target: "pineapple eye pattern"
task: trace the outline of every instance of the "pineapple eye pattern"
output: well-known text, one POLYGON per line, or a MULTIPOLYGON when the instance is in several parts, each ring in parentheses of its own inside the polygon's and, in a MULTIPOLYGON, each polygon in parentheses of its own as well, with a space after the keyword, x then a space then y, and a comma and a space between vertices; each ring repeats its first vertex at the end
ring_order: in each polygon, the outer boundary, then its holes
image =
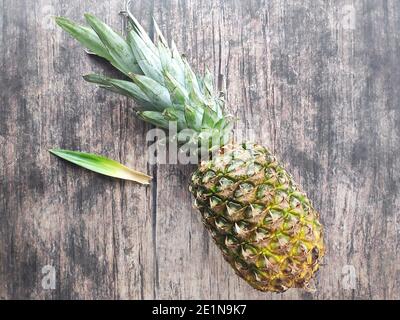
POLYGON ((254 185, 249 183, 243 183, 239 185, 235 192, 235 196, 236 198, 240 198, 245 196, 252 192, 254 189, 254 185))
POLYGON ((264 291, 282 292, 292 287, 307 288, 311 278, 318 269, 324 253, 324 247, 322 237, 322 228, 316 212, 307 197, 297 186, 293 179, 266 148, 253 144, 224 146, 223 159, 213 159, 213 162, 205 163, 193 175, 199 178, 192 179, 192 192, 197 197, 195 191, 204 189, 201 196, 209 199, 200 209, 204 219, 223 255, 239 275, 255 288, 264 291), (211 163, 218 163, 219 167, 213 167, 211 163))
POLYGON ((209 182, 216 176, 215 172, 211 170, 210 170, 206 172, 202 178, 202 183, 206 183, 205 184, 209 182))

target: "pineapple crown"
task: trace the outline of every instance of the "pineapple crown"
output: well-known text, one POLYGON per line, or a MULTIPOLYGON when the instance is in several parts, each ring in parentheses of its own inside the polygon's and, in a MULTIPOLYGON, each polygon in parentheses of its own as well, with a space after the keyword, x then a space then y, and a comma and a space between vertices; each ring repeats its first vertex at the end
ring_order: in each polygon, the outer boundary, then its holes
POLYGON ((85 14, 85 19, 89 26, 80 25, 64 17, 56 17, 56 23, 84 46, 90 53, 106 59, 129 79, 115 79, 97 74, 90 74, 83 76, 86 81, 97 84, 102 88, 118 93, 133 99, 139 103, 136 109, 137 115, 143 120, 161 128, 168 129, 173 121, 176 125, 177 131, 177 144, 210 150, 214 150, 227 143, 232 129, 232 121, 223 113, 224 102, 223 98, 215 94, 212 77, 208 69, 203 77, 196 76, 184 56, 180 55, 174 42, 169 46, 154 19, 155 39, 154 43, 128 8, 125 12, 128 19, 128 27, 126 40, 107 25, 91 14, 85 14))

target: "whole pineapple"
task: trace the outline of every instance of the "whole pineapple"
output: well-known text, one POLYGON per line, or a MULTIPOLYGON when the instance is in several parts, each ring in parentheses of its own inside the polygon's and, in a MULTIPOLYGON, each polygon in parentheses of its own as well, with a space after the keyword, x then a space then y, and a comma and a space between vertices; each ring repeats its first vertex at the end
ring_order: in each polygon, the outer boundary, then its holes
POLYGON ((101 87, 135 99, 139 103, 137 113, 143 120, 168 130, 170 122, 176 122, 178 131, 177 139, 182 149, 195 147, 199 153, 205 150, 209 153, 213 152, 213 158, 202 162, 192 176, 190 189, 195 198, 195 206, 200 210, 204 224, 221 250, 224 257, 239 275, 255 288, 264 291, 282 292, 292 287, 307 288, 310 280, 319 267, 324 253, 322 230, 318 215, 305 195, 268 149, 254 143, 234 144, 229 142, 232 125, 231 120, 223 112, 224 100, 214 94, 212 79, 208 72, 202 78, 195 75, 184 57, 179 54, 174 43, 169 46, 154 21, 156 40, 154 44, 133 15, 127 9, 129 28, 126 40, 101 21, 89 14, 84 16, 90 27, 80 25, 62 17, 56 18, 56 23, 73 36, 92 53, 106 59, 130 80, 113 79, 96 74, 86 75, 83 79, 97 84, 101 87), (188 140, 179 134, 191 128, 188 140))
POLYGON ((222 251, 224 257, 241 277, 255 288, 264 291, 282 292, 291 287, 306 288, 315 271, 317 271, 324 249, 321 225, 318 220, 318 213, 314 210, 305 194, 301 191, 292 178, 265 147, 255 144, 236 144, 223 146, 213 160, 202 162, 198 169, 192 176, 191 191, 195 197, 195 204, 202 214, 203 222, 222 251))

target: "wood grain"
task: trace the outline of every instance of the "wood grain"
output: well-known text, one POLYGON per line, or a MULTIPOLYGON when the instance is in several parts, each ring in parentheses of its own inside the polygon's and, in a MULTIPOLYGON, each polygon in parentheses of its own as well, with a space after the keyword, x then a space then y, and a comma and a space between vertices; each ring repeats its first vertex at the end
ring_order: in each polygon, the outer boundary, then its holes
POLYGON ((80 76, 91 71, 113 73, 103 62, 86 56, 78 44, 55 26, 51 15, 63 15, 82 22, 84 12, 93 12, 122 33, 125 21, 117 14, 124 6, 124 1, 9 1, 1 0, 0 21, 0 95, 0 299, 202 299, 400 299, 400 216, 400 87, 400 2, 395 0, 340 0, 334 1, 264 0, 179 0, 135 1, 131 9, 147 29, 152 33, 151 16, 155 17, 168 38, 174 38, 195 69, 201 72, 208 66, 225 92, 230 112, 239 118, 237 133, 267 146, 275 152, 305 189, 321 214, 325 227, 327 250, 325 263, 318 275, 314 294, 292 289, 282 295, 257 292, 236 276, 220 254, 201 224, 199 215, 192 207, 187 185, 193 167, 176 165, 148 165, 146 158, 147 146, 144 136, 150 127, 134 117, 131 101, 85 83, 80 76), (148 187, 103 177, 68 164, 50 155, 46 149, 60 147, 103 154, 154 176, 154 183, 148 187), (57 287, 53 290, 42 289, 42 268, 46 265, 55 266, 57 287), (356 277, 354 283, 347 277, 353 270, 356 277))

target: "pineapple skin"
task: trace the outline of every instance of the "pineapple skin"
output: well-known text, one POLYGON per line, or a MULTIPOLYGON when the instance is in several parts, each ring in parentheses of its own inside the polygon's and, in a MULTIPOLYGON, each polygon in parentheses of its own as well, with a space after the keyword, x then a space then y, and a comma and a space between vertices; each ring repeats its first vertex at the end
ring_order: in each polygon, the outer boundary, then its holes
POLYGON ((290 288, 301 288, 308 289, 311 278, 318 269, 325 251, 323 240, 323 228, 319 221, 319 215, 313 207, 305 194, 267 148, 253 143, 245 144, 230 144, 220 148, 217 154, 211 160, 203 161, 192 175, 190 189, 195 198, 195 205, 201 213, 203 222, 226 259, 238 275, 256 289, 263 291, 283 292, 290 288))

